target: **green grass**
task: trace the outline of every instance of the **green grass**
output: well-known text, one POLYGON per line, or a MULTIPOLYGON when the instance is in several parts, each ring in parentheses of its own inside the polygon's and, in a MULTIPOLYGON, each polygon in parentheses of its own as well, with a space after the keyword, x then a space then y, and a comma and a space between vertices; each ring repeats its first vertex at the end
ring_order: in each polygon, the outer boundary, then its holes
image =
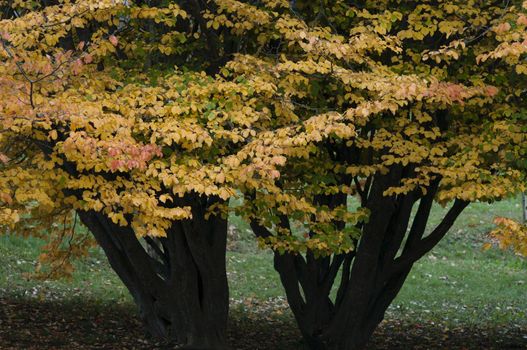
POLYGON ((43 281, 30 278, 29 274, 34 272, 39 252, 39 248, 42 242, 34 238, 25 239, 15 236, 0 236, 0 297, 22 298, 31 298, 47 301, 61 300, 65 302, 89 299, 91 303, 103 305, 109 303, 125 304, 131 302, 129 294, 109 266, 103 253, 98 249, 94 249, 89 257, 75 263, 75 271, 71 279, 66 279, 47 281, 43 281))
MULTIPOLYGON (((387 317, 405 322, 437 323, 450 327, 462 326, 491 327, 508 325, 527 327, 527 261, 509 252, 505 252, 494 249, 482 252, 481 247, 493 225, 492 221, 497 215, 518 218, 522 213, 517 199, 489 205, 482 203, 473 204, 464 212, 448 235, 433 252, 417 263, 401 292, 388 311, 387 317)), ((2 235, 0 239, 0 298, 26 298, 44 301, 89 302, 96 306, 104 307, 110 304, 132 307, 131 297, 109 267, 101 250, 95 249, 90 257, 76 263, 76 270, 72 280, 40 281, 25 278, 25 273, 33 271, 41 242, 35 239, 24 239, 10 235, 2 235)), ((231 297, 235 313, 249 309, 252 303, 267 302, 278 309, 269 311, 290 317, 284 306, 283 292, 277 275, 272 268, 272 255, 268 252, 258 250, 247 225, 238 218, 232 218, 233 226, 230 231, 228 262, 231 297)), ((439 222, 446 209, 434 207, 429 229, 439 222)))
MULTIPOLYGON (((488 232, 493 229, 493 219, 497 216, 505 216, 517 219, 521 217, 520 199, 491 204, 477 203, 470 205, 458 220, 445 239, 429 254, 416 265, 401 292, 390 309, 390 317, 408 317, 418 320, 436 321, 452 326, 498 326, 510 324, 527 326, 527 261, 511 252, 505 252, 495 249, 483 252, 481 246, 487 239, 488 232)), ((437 224, 446 210, 435 206, 429 228, 437 224)))

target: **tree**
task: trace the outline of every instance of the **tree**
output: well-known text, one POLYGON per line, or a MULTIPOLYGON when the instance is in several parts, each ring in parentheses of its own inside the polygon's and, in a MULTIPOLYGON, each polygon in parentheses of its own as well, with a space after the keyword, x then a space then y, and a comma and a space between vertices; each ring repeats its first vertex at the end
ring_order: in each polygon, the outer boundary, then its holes
POLYGON ((310 24, 295 32, 300 48, 261 64, 275 80, 275 84, 289 90, 290 101, 286 114, 293 114, 306 135, 301 142, 283 142, 287 161, 274 188, 244 189, 246 204, 237 210, 248 219, 260 243, 274 250, 274 262, 306 344, 312 349, 362 349, 402 286, 413 265, 439 242, 469 203, 475 201, 491 202, 512 195, 525 188, 525 94, 524 63, 526 18, 516 2, 442 1, 406 2, 402 1, 320 2, 296 1, 290 4, 296 19, 310 24), (451 208, 436 228, 426 227, 434 200, 451 208), (355 42, 360 35, 370 37, 362 47, 355 42), (358 48, 365 48, 364 55, 352 56, 358 48), (332 123, 319 128, 328 119, 332 123))

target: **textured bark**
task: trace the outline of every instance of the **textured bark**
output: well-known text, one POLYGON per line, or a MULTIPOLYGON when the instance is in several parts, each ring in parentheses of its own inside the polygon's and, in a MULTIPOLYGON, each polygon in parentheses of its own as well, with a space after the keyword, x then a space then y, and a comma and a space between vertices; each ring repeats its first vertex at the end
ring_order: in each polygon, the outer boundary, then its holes
POLYGON ((206 220, 197 212, 191 221, 175 222, 167 234, 167 238, 149 238, 143 244, 129 227, 119 227, 102 214, 94 212, 79 212, 80 218, 92 233, 104 251, 111 265, 132 295, 139 309, 141 317, 149 333, 154 337, 170 339, 191 349, 226 349, 225 338, 228 310, 228 289, 225 265, 225 253, 227 221, 219 217, 212 217, 206 220))
MULTIPOLYGON (((441 240, 468 203, 461 201, 456 201, 443 220, 428 236, 424 236, 432 205, 440 180, 438 179, 431 184, 426 195, 422 196, 420 190, 403 195, 388 197, 382 195, 386 189, 399 183, 402 178, 411 175, 412 169, 394 168, 388 175, 378 175, 368 183, 363 191, 363 205, 371 211, 369 222, 359 227, 363 233, 356 250, 348 254, 316 259, 309 252, 305 255, 281 254, 275 251, 274 266, 279 274, 291 308, 308 348, 312 350, 363 350, 379 323, 383 320, 385 312, 402 287, 414 263, 429 251, 441 240), (333 301, 330 297, 331 287, 338 282, 337 296, 333 301), (418 210, 412 220, 412 209, 419 200, 418 210), (337 271, 341 271, 341 279, 336 281, 337 271)), ((253 222, 251 226, 256 235, 262 237, 270 235, 269 231, 253 222)), ((289 220, 284 216, 281 220, 281 227, 288 229, 289 220)), ((342 205, 342 198, 333 198, 334 205, 342 205)), ((331 201, 326 198, 322 204, 331 205, 331 201)))

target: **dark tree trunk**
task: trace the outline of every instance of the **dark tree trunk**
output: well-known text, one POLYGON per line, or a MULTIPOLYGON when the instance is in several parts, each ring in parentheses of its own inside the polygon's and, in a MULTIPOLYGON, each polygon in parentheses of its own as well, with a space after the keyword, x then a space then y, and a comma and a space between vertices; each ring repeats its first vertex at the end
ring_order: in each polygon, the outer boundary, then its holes
MULTIPOLYGON (((433 201, 440 179, 433 182, 424 196, 418 190, 404 195, 387 197, 383 195, 385 189, 398 185, 402 177, 407 176, 409 170, 399 168, 386 175, 378 175, 370 182, 371 188, 363 193, 368 197, 363 199, 363 203, 371 212, 368 223, 361 225, 362 236, 355 251, 347 254, 315 259, 310 252, 304 255, 287 253, 282 255, 275 251, 274 266, 279 274, 291 308, 303 336, 306 346, 312 350, 355 350, 364 349, 379 323, 383 320, 385 312, 402 287, 414 263, 428 252, 441 240, 468 203, 461 201, 456 201, 441 223, 428 235, 423 238, 433 201), (336 296, 333 301, 330 294, 339 271, 341 272, 336 296), (411 222, 412 209, 419 200, 418 210, 411 222)), ((251 226, 258 237, 266 237, 272 233, 254 221, 251 226)), ((280 223, 283 228, 289 229, 289 219, 283 216, 280 223)), ((337 198, 336 205, 342 205, 342 198, 337 198)))
POLYGON ((137 238, 131 228, 118 226, 101 213, 80 211, 79 215, 83 223, 92 233, 104 251, 111 265, 130 292, 139 308, 140 314, 148 331, 152 336, 171 340, 190 349, 226 349, 226 329, 228 314, 228 288, 225 264, 227 221, 220 217, 212 216, 206 221, 202 213, 194 212, 192 220, 175 222, 168 231, 166 238, 147 238, 143 241, 137 238))

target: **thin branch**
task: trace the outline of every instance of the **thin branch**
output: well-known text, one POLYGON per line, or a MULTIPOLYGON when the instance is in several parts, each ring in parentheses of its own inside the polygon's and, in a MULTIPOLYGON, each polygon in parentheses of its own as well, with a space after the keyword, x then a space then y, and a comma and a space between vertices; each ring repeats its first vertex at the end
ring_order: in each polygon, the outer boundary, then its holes
MULTIPOLYGON (((44 279, 48 279, 56 273, 59 269, 65 265, 66 261, 68 261, 71 255, 72 243, 73 239, 75 235, 75 231, 77 224, 78 214, 75 212, 73 225, 70 232, 70 236, 68 240, 68 246, 66 254, 64 255, 59 264, 54 266, 44 277, 44 279)), ((69 211, 64 218, 64 230, 59 237, 61 242, 65 234, 66 227, 67 215, 69 215, 69 211)), ((84 243, 87 238, 85 237, 80 243, 84 243)))
POLYGON ((1 42, 3 48, 11 59, 14 60, 16 66, 18 70, 22 75, 24 79, 28 81, 30 85, 29 90, 29 99, 31 107, 34 109, 35 107, 33 99, 34 85, 35 81, 29 77, 29 76, 22 66, 22 65, 15 57, 15 56, 6 44, 5 40, 4 40, 0 38, 0 42, 1 42))

